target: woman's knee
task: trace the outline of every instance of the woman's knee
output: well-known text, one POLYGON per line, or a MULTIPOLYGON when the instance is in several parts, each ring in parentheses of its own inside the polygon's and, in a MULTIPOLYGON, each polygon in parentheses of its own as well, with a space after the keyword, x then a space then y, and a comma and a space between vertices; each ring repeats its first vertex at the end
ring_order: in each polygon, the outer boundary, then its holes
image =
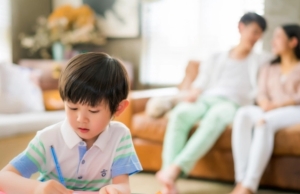
POLYGON ((251 119, 255 113, 253 110, 255 110, 256 107, 252 106, 247 106, 239 108, 237 112, 235 117, 238 119, 247 120, 251 119))
POLYGON ((266 123, 266 120, 262 118, 263 119, 258 120, 256 124, 256 127, 265 127, 266 123))
POLYGON ((263 118, 259 119, 256 123, 254 128, 255 130, 254 132, 257 134, 259 134, 263 136, 265 136, 265 138, 268 138, 268 136, 274 135, 274 131, 272 127, 272 123, 271 123, 267 120, 263 118))

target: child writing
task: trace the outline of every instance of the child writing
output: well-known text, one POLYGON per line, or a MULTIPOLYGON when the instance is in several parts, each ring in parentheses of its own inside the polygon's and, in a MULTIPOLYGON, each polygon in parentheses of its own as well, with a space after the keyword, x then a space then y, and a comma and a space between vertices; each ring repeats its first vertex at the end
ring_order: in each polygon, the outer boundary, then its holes
POLYGON ((66 119, 59 123, 55 124, 37 132, 36 136, 32 139, 27 148, 0 171, 0 191, 13 194, 17 193, 44 194, 68 194, 73 192, 73 190, 90 191, 99 191, 100 194, 125 194, 130 193, 129 182, 129 175, 136 173, 142 170, 140 163, 134 149, 130 133, 127 127, 119 122, 111 121, 112 118, 121 114, 129 103, 126 99, 128 94, 129 88, 126 70, 119 60, 115 59, 104 53, 85 53, 77 56, 70 60, 68 65, 60 77, 59 86, 60 95, 64 102, 66 114, 66 119), (29 178, 35 171, 40 173, 39 181, 30 179, 29 178), (57 164, 55 163, 54 156, 57 155, 57 164), (61 174, 57 166, 58 164, 60 166, 61 174))

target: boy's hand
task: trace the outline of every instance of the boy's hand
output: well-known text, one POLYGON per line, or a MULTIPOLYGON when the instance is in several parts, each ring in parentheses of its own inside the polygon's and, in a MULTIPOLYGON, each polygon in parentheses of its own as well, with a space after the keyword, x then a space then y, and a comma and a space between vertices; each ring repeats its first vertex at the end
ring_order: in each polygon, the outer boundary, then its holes
POLYGON ((35 188, 34 194, 71 194, 74 192, 71 190, 69 190, 66 188, 60 183, 54 180, 48 180, 50 181, 42 182, 35 188))
POLYGON ((113 185, 108 185, 100 189, 99 194, 121 194, 116 188, 115 189, 113 185))

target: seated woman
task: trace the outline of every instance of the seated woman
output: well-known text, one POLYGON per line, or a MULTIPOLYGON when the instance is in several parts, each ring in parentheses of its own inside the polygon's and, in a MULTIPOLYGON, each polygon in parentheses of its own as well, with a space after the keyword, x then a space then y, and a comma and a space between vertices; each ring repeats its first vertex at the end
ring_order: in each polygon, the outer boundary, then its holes
POLYGON ((231 194, 251 194, 256 192, 259 185, 260 179, 272 154, 274 141, 274 137, 276 132, 283 128, 300 123, 300 32, 300 25, 284 25, 276 29, 273 39, 272 46, 273 53, 279 56, 269 65, 262 69, 259 79, 259 92, 257 98, 258 106, 247 106, 242 108, 238 111, 234 121, 232 139, 233 154, 235 166, 235 177, 237 185, 231 194))

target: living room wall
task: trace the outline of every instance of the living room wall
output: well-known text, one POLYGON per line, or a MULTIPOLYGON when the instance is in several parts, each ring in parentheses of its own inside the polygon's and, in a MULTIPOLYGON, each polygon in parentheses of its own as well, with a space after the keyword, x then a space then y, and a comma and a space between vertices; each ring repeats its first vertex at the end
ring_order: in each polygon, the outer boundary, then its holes
MULTIPOLYGON (((28 33, 32 32, 37 17, 42 15, 46 16, 50 14, 53 9, 60 4, 68 2, 70 0, 38 0, 40 1, 32 0, 11 0, 12 10, 12 34, 13 62, 16 63, 22 58, 35 58, 38 56, 29 56, 27 51, 20 46, 19 36, 20 32, 28 33)), ((291 22, 300 23, 300 1, 298 0, 265 0, 265 16, 268 21, 268 29, 263 38, 263 46, 264 50, 270 51, 271 47, 271 42, 273 30, 278 26, 284 23, 291 22)), ((134 67, 134 76, 135 78, 134 89, 141 89, 146 88, 139 81, 139 68, 142 44, 141 37, 128 39, 108 39, 107 44, 98 49, 100 49, 114 56, 122 59, 131 62, 134 67)), ((77 3, 81 0, 73 0, 72 3, 77 3)))
POLYGON ((295 23, 300 24, 300 1, 298 0, 265 0, 265 16, 267 20, 268 24, 268 29, 264 36, 263 41, 263 49, 269 51, 271 51, 271 42, 274 29, 279 26, 283 24, 290 23, 295 23))
MULTIPOLYGON (((13 62, 17 64, 19 60, 23 58, 37 58, 39 55, 29 56, 28 51, 22 48, 20 44, 19 36, 20 32, 30 34, 33 30, 37 17, 42 16, 48 16, 54 8, 62 4, 66 3, 71 2, 76 5, 79 1, 75 1, 61 0, 57 1, 53 0, 38 0, 40 1, 32 0, 11 0, 12 12, 12 33, 13 41, 12 45, 13 51, 13 62)), ((136 89, 142 89, 143 87, 138 80, 139 65, 140 61, 141 51, 141 40, 140 36, 136 38, 124 39, 108 39, 107 44, 99 48, 99 50, 109 53, 109 54, 129 62, 133 64, 135 81, 133 88, 136 89)))
MULTIPOLYGON (((33 32, 33 28, 36 22, 36 21, 39 16, 46 16, 50 14, 51 12, 51 0, 11 0, 11 17, 12 25, 11 23, 12 31, 12 57, 12 61, 17 64, 19 60, 23 58, 29 58, 27 50, 23 49, 20 44, 20 40, 19 37, 20 33, 24 33, 29 34, 33 32)), ((36 58, 38 56, 31 56, 32 58, 36 58)))

